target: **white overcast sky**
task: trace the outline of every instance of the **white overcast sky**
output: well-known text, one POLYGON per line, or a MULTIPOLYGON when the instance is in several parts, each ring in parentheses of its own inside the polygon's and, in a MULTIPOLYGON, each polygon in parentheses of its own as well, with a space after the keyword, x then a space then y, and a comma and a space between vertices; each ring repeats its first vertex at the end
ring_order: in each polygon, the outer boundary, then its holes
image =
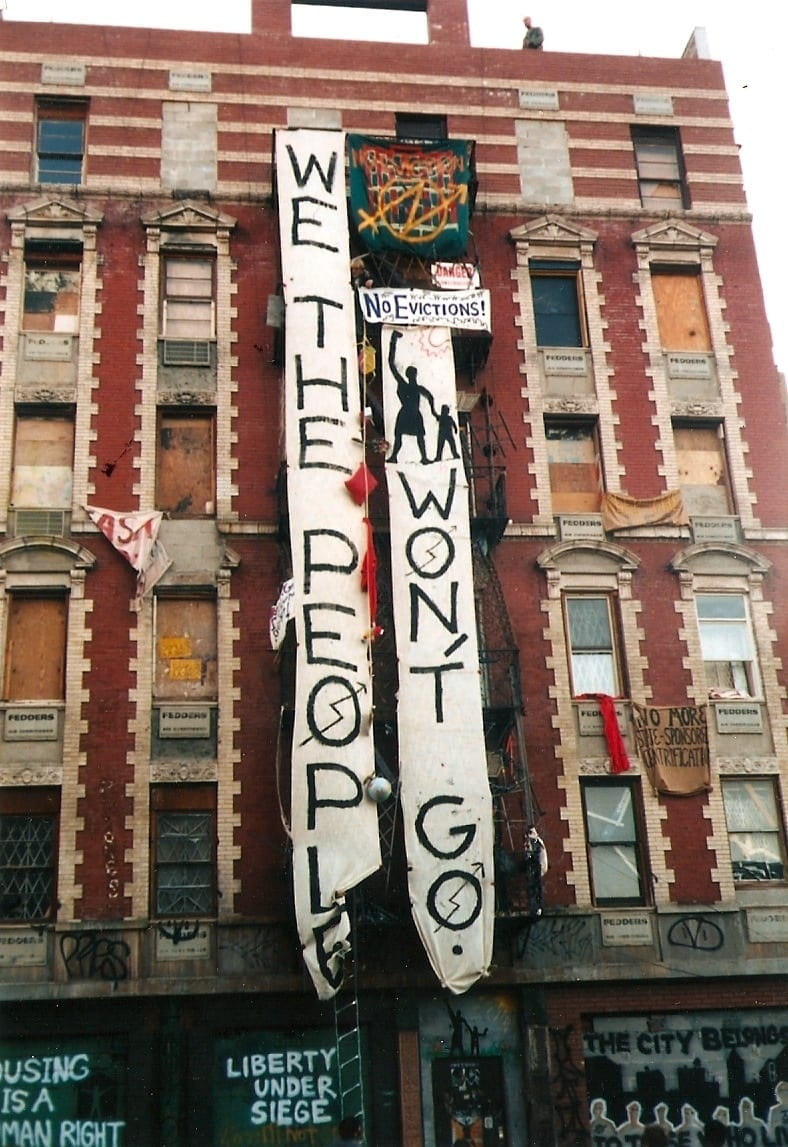
MULTIPOLYGON (((788 4, 783 0, 753 0, 740 6, 729 0, 664 0, 650 4, 633 0, 521 0, 468 0, 472 41, 476 46, 516 48, 522 43, 522 17, 528 13, 545 32, 545 50, 636 55, 678 58, 695 27, 705 28, 712 57, 723 61, 736 137, 739 144, 749 205, 754 215, 754 226, 777 364, 788 374, 788 231, 785 226, 783 205, 788 167, 785 146, 788 99, 785 72, 788 47, 788 4)), ((0 0, 6 19, 248 32, 251 0, 128 0, 124 7, 101 0, 0 0)), ((390 16, 326 8, 323 23, 327 33, 349 41, 380 39, 420 40, 423 35, 423 18, 418 14, 397 17, 397 32, 390 16)), ((314 6, 295 6, 294 32, 319 32, 322 15, 314 6)), ((362 49, 349 43, 349 58, 362 49)))

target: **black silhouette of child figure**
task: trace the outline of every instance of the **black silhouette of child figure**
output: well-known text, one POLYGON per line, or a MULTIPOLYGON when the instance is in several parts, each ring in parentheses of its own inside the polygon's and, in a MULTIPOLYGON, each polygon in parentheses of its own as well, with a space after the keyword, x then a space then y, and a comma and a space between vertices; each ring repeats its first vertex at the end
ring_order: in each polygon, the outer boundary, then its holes
POLYGON ((400 405, 400 409, 396 417, 394 431, 394 443, 388 461, 396 463, 402 444, 403 436, 416 437, 422 464, 427 464, 429 460, 426 453, 424 421, 421 412, 421 397, 426 398, 434 417, 440 423, 433 396, 426 388, 419 384, 416 366, 411 365, 405 369, 405 376, 400 372, 395 363, 397 343, 402 333, 396 330, 392 333, 389 351, 389 365, 393 375, 397 382, 397 395, 400 405))
POLYGON ((435 461, 442 461, 444 447, 448 446, 454 459, 458 459, 459 455, 454 435, 457 431, 457 425, 450 413, 448 404, 443 404, 438 419, 438 435, 436 456, 435 461))

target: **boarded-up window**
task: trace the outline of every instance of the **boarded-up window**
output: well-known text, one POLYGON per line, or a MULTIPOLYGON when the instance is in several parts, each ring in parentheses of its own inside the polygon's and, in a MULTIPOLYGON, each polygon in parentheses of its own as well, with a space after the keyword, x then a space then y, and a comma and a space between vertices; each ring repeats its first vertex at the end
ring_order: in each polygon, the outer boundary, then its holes
POLYGON ((65 694, 65 672, 67 600, 64 595, 43 596, 14 593, 8 596, 4 684, 3 696, 7 700, 62 700, 65 694))
POLYGON ((574 201, 574 193, 568 132, 564 123, 552 120, 518 119, 514 122, 521 195, 528 205, 560 204, 571 205, 574 201))
POLYGON ((212 411, 182 411, 170 412, 162 411, 159 418, 157 470, 157 509, 168 511, 171 517, 209 517, 215 513, 215 478, 214 415, 212 411))
POLYGON ((674 207, 685 207, 689 206, 679 134, 676 129, 667 128, 637 127, 632 131, 640 197, 642 206, 662 211, 674 207))
POLYGON ((719 427, 715 425, 677 424, 674 428, 674 440, 679 480, 685 508, 690 516, 704 516, 725 515, 730 513, 730 504, 724 446, 719 427))
POLYGON ((164 280, 162 333, 165 338, 205 341, 214 336, 213 261, 209 259, 167 257, 164 261, 164 280))
POLYGON ((74 257, 54 254, 45 257, 26 260, 25 273, 23 315, 23 330, 27 332, 39 331, 77 334, 79 327, 80 266, 74 257))
POLYGON ((601 503, 601 480, 596 425, 590 422, 556 422, 546 421, 545 432, 547 441, 548 463, 554 513, 578 513, 599 511, 601 503))
POLYGON ((161 180, 163 188, 170 189, 212 191, 216 189, 217 175, 217 104, 181 101, 165 101, 162 106, 161 180))
POLYGON ((16 420, 12 496, 12 505, 16 508, 70 509, 72 501, 74 432, 74 422, 71 414, 35 415, 19 413, 16 420))
POLYGON ((217 695, 217 636, 215 599, 207 597, 202 598, 160 597, 156 599, 156 644, 155 697, 164 700, 215 700, 217 695))
POLYGON ((706 352, 711 351, 711 345, 701 278, 699 274, 669 271, 655 271, 652 275, 652 285, 656 308, 661 346, 664 350, 706 352))

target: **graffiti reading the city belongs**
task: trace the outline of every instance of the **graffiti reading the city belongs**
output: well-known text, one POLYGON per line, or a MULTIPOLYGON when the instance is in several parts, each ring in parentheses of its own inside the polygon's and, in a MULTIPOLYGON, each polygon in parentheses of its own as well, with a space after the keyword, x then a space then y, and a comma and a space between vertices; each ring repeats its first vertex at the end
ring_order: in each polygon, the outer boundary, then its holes
POLYGON ((730 1147, 788 1147, 788 1012, 761 1010, 749 1012, 703 1013, 641 1017, 598 1017, 584 1037, 592 1147, 639 1147, 644 1126, 655 1122, 662 1126, 674 1147, 703 1147, 703 1127, 712 1118, 727 1124, 730 1147))

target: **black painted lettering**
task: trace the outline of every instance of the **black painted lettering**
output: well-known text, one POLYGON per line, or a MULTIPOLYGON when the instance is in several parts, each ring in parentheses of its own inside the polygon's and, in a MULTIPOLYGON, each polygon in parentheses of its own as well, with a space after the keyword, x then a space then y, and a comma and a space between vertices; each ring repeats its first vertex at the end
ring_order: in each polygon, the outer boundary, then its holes
POLYGON ((480 882, 472 873, 459 870, 448 870, 437 877, 430 887, 427 897, 427 910, 432 919, 441 926, 453 931, 461 931, 470 927, 480 915, 482 907, 482 890, 480 882), (460 886, 446 899, 454 906, 450 915, 445 915, 438 910, 437 899, 442 886, 451 880, 459 882, 460 886), (461 905, 456 896, 462 889, 464 902, 468 890, 473 891, 473 899, 469 908, 462 917, 458 916, 461 905))
POLYGON ((309 437, 308 429, 309 425, 316 424, 342 426, 341 420, 320 416, 310 416, 299 419, 299 441, 300 445, 299 462, 299 469, 318 468, 352 475, 352 469, 324 459, 307 460, 307 451, 314 447, 326 447, 333 452, 332 456, 336 457, 336 443, 330 438, 309 437))
POLYGON ((436 527, 425 527, 413 532, 408 538, 405 549, 406 557, 411 568, 418 576, 432 580, 442 577, 454 560, 456 549, 453 539, 446 531, 436 527))
POLYGON ((322 902, 322 892, 320 880, 319 859, 318 847, 314 846, 308 846, 307 851, 309 882, 310 912, 314 914, 329 912, 334 908, 334 904, 330 903, 325 906, 322 902))
POLYGON ((334 245, 301 236, 301 228, 307 226, 319 228, 323 227, 320 219, 301 215, 301 207, 306 204, 333 211, 337 210, 336 206, 326 201, 317 199, 311 196, 294 197, 292 201, 293 213, 291 227, 291 241, 293 246, 308 245, 335 253, 338 253, 339 248, 334 245))
POLYGON ((442 506, 433 491, 429 491, 420 504, 417 504, 416 498, 409 484, 405 475, 402 471, 396 471, 407 497, 413 517, 417 519, 421 518, 432 505, 443 521, 447 520, 451 512, 456 488, 456 470, 452 468, 449 475, 449 482, 445 502, 442 506))
POLYGON ((350 575, 357 569, 359 560, 358 549, 349 537, 342 532, 331 529, 304 530, 303 540, 304 554, 304 593, 309 594, 312 590, 312 574, 324 572, 334 574, 350 575), (316 560, 315 556, 320 543, 322 560, 316 560), (341 556, 331 543, 339 543, 339 547, 344 551, 341 556))
MULTIPOLYGON (((307 295, 303 296, 294 296, 293 303, 313 303, 317 305, 317 331, 316 335, 318 348, 324 348, 325 344, 325 307, 332 306, 342 311, 343 307, 342 303, 319 295, 307 295)), ((301 357, 296 356, 297 360, 301 357)))
POLYGON ((302 355, 296 354, 294 358, 296 377, 297 399, 297 406, 299 410, 303 410, 305 406, 305 390, 306 386, 327 387, 339 391, 341 398, 341 408, 344 413, 349 411, 348 399, 347 360, 344 356, 340 356, 339 363, 340 380, 323 377, 305 378, 303 374, 302 355))
POLYGON ((458 632, 457 607, 457 600, 458 582, 454 581, 450 583, 450 614, 448 618, 419 585, 411 582, 409 587, 410 591, 410 642, 418 642, 419 630, 419 601, 423 601, 448 632, 455 634, 458 632))
POLYGON ((411 667, 409 671, 414 675, 434 673, 435 677, 434 697, 435 719, 437 723, 443 723, 444 718, 443 703, 443 688, 442 673, 464 669, 464 662, 453 662, 438 666, 425 666, 411 667))
POLYGON ((457 796, 446 795, 433 797, 422 806, 416 818, 415 829, 417 837, 422 846, 433 856, 443 859, 453 859, 459 856, 469 848, 476 835, 476 826, 472 824, 458 825, 451 827, 445 835, 454 838, 461 837, 460 843, 454 848, 439 847, 434 838, 430 833, 427 818, 432 811, 447 806, 463 806, 464 798, 457 796))
MULTIPOLYGON (((321 656, 316 652, 315 643, 321 641, 343 642, 343 636, 339 631, 329 630, 320 630, 313 628, 312 616, 319 611, 327 611, 355 617, 355 610, 349 607, 334 603, 310 603, 305 605, 303 609, 304 631, 304 639, 307 663, 326 665, 357 672, 358 667, 355 663, 340 659, 326 656, 321 656)), ((348 647, 350 643, 344 641, 342 648, 348 647)))
POLYGON ((327 172, 324 172, 318 160, 314 154, 310 154, 307 160, 305 171, 302 172, 298 157, 292 147, 287 143, 286 148, 290 161, 292 171, 298 187, 303 189, 309 180, 312 172, 316 173, 326 192, 330 193, 333 189, 336 171, 337 153, 333 152, 330 157, 327 172))
POLYGON ((350 808, 359 806, 363 799, 363 788, 361 782, 353 771, 338 763, 330 762, 310 762, 307 766, 306 774, 308 791, 307 826, 310 831, 316 828, 316 811, 322 808, 350 808), (318 792, 319 780, 322 775, 334 781, 333 788, 335 792, 342 788, 348 791, 348 796, 341 797, 336 795, 319 797, 318 792))
POLYGON ((339 676, 328 676, 315 684, 309 694, 306 710, 307 725, 312 735, 320 744, 338 747, 350 744, 359 734, 361 723, 361 714, 358 696, 351 683, 339 676), (328 710, 318 718, 317 707, 320 700, 328 710), (329 736, 329 731, 338 727, 339 731, 334 736, 329 736), (320 696, 326 691, 330 692, 328 697, 320 696), (322 727, 318 725, 318 719, 322 722, 322 727))

